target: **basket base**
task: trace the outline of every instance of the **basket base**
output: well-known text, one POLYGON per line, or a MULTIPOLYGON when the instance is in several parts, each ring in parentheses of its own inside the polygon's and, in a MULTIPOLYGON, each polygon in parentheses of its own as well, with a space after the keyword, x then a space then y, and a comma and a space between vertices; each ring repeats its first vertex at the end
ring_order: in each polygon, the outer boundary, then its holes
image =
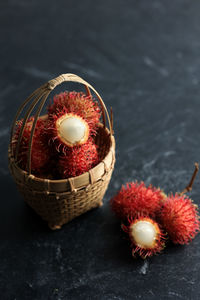
MULTIPOLYGON (((66 222, 58 224, 59 223, 54 224, 56 223, 48 222, 48 227, 52 230, 58 230, 62 228, 62 226, 66 224, 66 222)), ((96 208, 104 206, 103 205, 103 201, 101 201, 97 203, 96 206, 95 206, 91 208, 96 208)), ((70 221, 69 219, 68 223, 70 221)), ((71 220, 73 220, 72 218, 71 220)))

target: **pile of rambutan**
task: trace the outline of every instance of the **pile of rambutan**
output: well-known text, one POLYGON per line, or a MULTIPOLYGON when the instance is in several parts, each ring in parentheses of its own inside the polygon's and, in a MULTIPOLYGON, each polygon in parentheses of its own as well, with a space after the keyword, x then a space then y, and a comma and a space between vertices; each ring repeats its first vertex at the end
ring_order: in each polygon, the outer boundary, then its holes
MULTIPOLYGON (((78 176, 88 171, 99 163, 98 148, 95 142, 95 138, 101 115, 101 110, 96 100, 91 95, 87 95, 82 92, 70 92, 66 91, 54 96, 53 101, 49 106, 46 117, 39 118, 37 121, 32 141, 31 156, 31 172, 38 177, 45 178, 63 179, 78 176)), ((23 124, 23 120, 17 121, 14 137, 12 141, 14 152, 17 156, 17 162, 20 168, 27 171, 28 159, 28 154, 32 125, 33 127, 34 117, 31 117, 26 123, 18 146, 18 141, 20 137, 20 132, 23 124)))
POLYGON ((200 223, 199 219, 198 208, 189 197, 184 194, 191 190, 194 180, 199 168, 198 164, 196 163, 194 172, 191 180, 188 186, 180 193, 166 195, 162 190, 151 185, 146 187, 143 181, 142 183, 135 182, 129 183, 122 187, 120 191, 110 200, 111 208, 116 215, 122 222, 121 229, 127 233, 131 243, 132 253, 133 256, 139 255, 143 258, 149 257, 162 251, 165 246, 167 238, 169 239, 175 244, 188 244, 197 234, 200 230, 200 223))

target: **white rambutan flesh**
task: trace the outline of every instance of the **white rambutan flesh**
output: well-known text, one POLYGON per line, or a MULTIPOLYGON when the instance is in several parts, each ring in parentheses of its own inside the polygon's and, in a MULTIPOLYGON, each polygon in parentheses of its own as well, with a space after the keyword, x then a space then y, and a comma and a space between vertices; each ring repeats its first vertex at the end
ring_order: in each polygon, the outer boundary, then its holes
POLYGON ((139 221, 137 222, 132 224, 130 228, 130 232, 134 240, 136 245, 143 248, 153 248, 154 246, 157 235, 157 232, 155 227, 153 223, 146 221, 139 221))
POLYGON ((89 129, 88 125, 82 118, 77 115, 70 114, 66 114, 57 120, 56 125, 58 132, 58 134, 62 142, 63 142, 69 146, 73 146, 78 144, 82 144, 86 142, 88 138, 89 134, 89 129))

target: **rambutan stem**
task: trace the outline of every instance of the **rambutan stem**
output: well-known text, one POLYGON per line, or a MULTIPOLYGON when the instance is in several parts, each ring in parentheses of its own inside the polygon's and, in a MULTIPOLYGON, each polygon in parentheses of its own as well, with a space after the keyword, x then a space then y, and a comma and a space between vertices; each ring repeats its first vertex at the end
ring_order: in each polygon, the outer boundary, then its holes
POLYGON ((112 129, 111 132, 112 130, 111 134, 114 134, 113 127, 113 111, 111 106, 110 108, 110 112, 111 126, 112 129))
POLYGON ((195 163, 195 169, 193 173, 192 177, 188 185, 179 195, 181 196, 186 193, 192 190, 192 186, 196 177, 197 174, 199 170, 199 164, 197 163, 195 163))

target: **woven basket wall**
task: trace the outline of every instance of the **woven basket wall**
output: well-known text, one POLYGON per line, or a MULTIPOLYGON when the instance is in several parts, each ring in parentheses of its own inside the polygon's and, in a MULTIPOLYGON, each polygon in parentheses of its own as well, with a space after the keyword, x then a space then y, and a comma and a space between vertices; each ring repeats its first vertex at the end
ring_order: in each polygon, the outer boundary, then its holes
MULTIPOLYGON (((20 108, 16 116, 12 126, 10 142, 8 153, 10 170, 19 190, 23 196, 25 201, 46 221, 51 229, 58 229, 67 222, 91 209, 102 205, 102 201, 110 180, 114 168, 115 158, 115 140, 113 134, 112 123, 105 105, 102 99, 95 89, 88 83, 76 75, 72 74, 63 74, 42 86, 29 96, 20 108), (100 163, 89 171, 79 176, 67 179, 58 180, 54 180, 39 178, 35 176, 31 173, 31 157, 32 141, 36 122, 45 103, 47 98, 52 90, 58 85, 66 81, 78 82, 84 85, 89 95, 91 89, 96 95, 101 105, 102 110, 103 122, 99 124, 97 132, 96 141, 99 151, 100 163), (27 121, 33 110, 34 106, 39 105, 35 115, 35 121, 33 125, 29 144, 28 159, 28 165, 27 170, 23 170, 18 166, 16 154, 12 148, 12 141, 16 123, 21 113, 29 103, 29 107, 25 115, 21 131, 22 133, 27 121), (105 126, 105 114, 107 117, 109 129, 105 126)), ((20 134, 19 139, 18 143, 20 143, 20 134)))

